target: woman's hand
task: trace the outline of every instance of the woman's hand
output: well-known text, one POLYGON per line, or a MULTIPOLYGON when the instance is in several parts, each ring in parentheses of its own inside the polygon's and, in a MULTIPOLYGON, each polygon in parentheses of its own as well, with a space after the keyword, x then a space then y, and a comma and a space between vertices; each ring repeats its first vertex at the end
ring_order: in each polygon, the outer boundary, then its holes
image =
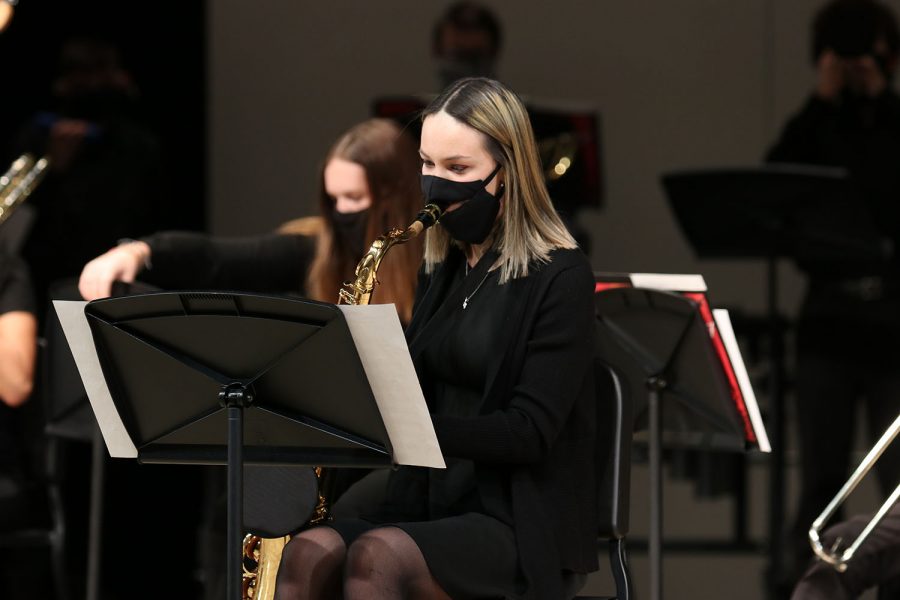
POLYGON ((133 282, 144 266, 149 263, 151 252, 150 246, 142 241, 132 241, 118 246, 87 263, 83 269, 79 279, 79 291, 85 300, 92 300, 106 297, 110 295, 113 282, 118 281, 129 283, 133 282))

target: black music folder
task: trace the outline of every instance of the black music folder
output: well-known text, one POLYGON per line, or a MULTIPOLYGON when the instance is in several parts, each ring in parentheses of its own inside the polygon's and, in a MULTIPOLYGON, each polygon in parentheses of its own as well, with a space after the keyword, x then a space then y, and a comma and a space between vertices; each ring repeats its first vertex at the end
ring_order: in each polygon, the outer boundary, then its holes
POLYGON ((867 206, 861 201, 843 169, 804 165, 775 164, 756 167, 687 170, 664 174, 661 180, 679 225, 698 256, 702 258, 747 258, 794 257, 800 262, 811 259, 833 261, 838 263, 884 260, 886 248, 867 206))
MULTIPOLYGON (((686 369, 678 383, 670 382, 673 401, 667 405, 663 415, 662 439, 669 446, 705 447, 736 450, 751 449, 769 453, 771 448, 753 388, 740 352, 727 310, 713 308, 708 300, 706 283, 700 274, 595 273, 596 302, 601 323, 610 335, 602 337, 602 351, 634 381, 644 381, 664 368, 671 344, 689 342, 665 334, 667 328, 683 326, 682 318, 697 319, 706 333, 695 342, 702 346, 707 367, 686 369), (689 311, 689 304, 678 304, 689 313, 683 316, 673 307, 664 310, 657 300, 647 305, 643 294, 634 294, 640 290, 653 290, 682 297, 695 307, 689 311)), ((636 430, 647 428, 647 393, 643 385, 632 390, 636 416, 636 430)), ((680 355, 671 359, 679 363, 687 359, 680 355)))

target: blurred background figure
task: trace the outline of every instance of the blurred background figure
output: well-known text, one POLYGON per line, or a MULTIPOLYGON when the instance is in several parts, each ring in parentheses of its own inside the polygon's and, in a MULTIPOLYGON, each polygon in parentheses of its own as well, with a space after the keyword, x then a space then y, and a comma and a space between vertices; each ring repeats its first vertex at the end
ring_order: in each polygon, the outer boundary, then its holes
POLYGON ((51 110, 36 113, 19 134, 16 151, 48 157, 51 170, 28 203, 37 210, 37 218, 23 253, 32 270, 41 304, 46 304, 48 286, 57 280, 77 275, 84 261, 115 244, 118 239, 149 233, 154 228, 155 204, 162 192, 161 150, 158 138, 137 120, 138 90, 131 74, 124 66, 118 49, 111 41, 90 37, 75 37, 65 41, 60 52, 59 72, 52 86, 53 105, 51 110))
MULTIPOLYGON (((6 94, 0 120, 0 161, 4 168, 23 151, 49 158, 48 174, 21 209, 37 214, 22 251, 34 283, 33 312, 41 322, 36 333, 45 337, 50 296, 69 298, 76 294, 75 281, 85 261, 117 244, 123 238, 133 238, 166 226, 201 230, 205 225, 205 156, 204 1, 179 8, 177 20, 159 11, 143 14, 138 24, 128 8, 110 0, 74 4, 58 0, 16 4, 14 20, 0 36, 0 52, 5 64, 4 81, 15 93, 6 94)), ((106 459, 100 574, 103 598, 198 598, 201 586, 197 546, 202 478, 197 467, 151 466, 106 459), (178 538, 178 565, 162 557, 170 555, 172 538, 178 538), (167 574, 148 566, 162 561, 167 574)), ((91 444, 63 440, 59 454, 67 527, 68 591, 77 600, 85 594, 91 444)), ((53 597, 47 549, 40 548, 5 556, 3 574, 16 585, 3 598, 53 597)), ((26 408, 38 417, 24 429, 16 418, 17 436, 29 438, 30 445, 41 446, 45 416, 63 412, 46 406, 49 397, 42 385, 35 385, 35 399, 26 408)), ((34 501, 29 508, 35 518, 48 520, 44 505, 34 501)), ((43 448, 37 447, 26 464, 42 461, 43 448)), ((31 526, 21 519, 15 527, 31 526)), ((41 384, 41 372, 33 380, 41 384)))
MULTIPOLYGON (((890 85, 896 70, 900 40, 895 14, 885 5, 873 0, 832 0, 818 11, 812 26, 812 58, 817 70, 817 82, 805 105, 788 123, 766 159, 771 162, 812 164, 847 168, 862 210, 870 211, 891 252, 884 260, 866 264, 856 262, 806 261, 799 266, 809 275, 806 296, 797 321, 796 391, 800 458, 801 494, 787 553, 790 561, 781 576, 785 593, 804 569, 811 554, 805 532, 848 477, 857 412, 862 402, 867 418, 868 444, 872 444, 900 413, 900 352, 895 341, 900 337, 900 273, 896 251, 900 246, 900 98, 890 85)), ((877 464, 881 492, 888 495, 900 479, 900 448, 895 444, 877 464)))
POLYGON ((435 62, 438 79, 438 88, 443 89, 459 78, 482 76, 496 78, 496 68, 502 46, 502 29, 499 21, 495 14, 485 6, 470 1, 462 1, 449 5, 441 17, 434 25, 432 44, 432 55, 435 62))

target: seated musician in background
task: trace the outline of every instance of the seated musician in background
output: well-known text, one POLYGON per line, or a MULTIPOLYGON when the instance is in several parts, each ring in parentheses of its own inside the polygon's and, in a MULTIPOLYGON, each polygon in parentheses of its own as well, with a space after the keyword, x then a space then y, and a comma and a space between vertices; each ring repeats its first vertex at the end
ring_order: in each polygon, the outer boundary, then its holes
POLYGON ((406 335, 448 469, 403 467, 390 471, 387 488, 380 498, 372 498, 364 518, 339 518, 296 535, 286 546, 277 580, 276 598, 283 600, 318 598, 463 598, 488 597, 556 599, 578 590, 586 573, 596 569, 596 401, 593 390, 594 320, 592 269, 553 208, 544 183, 533 133, 524 106, 510 90, 488 78, 459 79, 426 108, 421 132, 422 186, 427 201, 447 209, 437 225, 427 231, 424 264, 413 318, 406 335))
MULTIPOLYGON (((900 339, 900 281, 897 254, 900 245, 900 97, 890 86, 897 66, 900 39, 896 18, 886 6, 873 0, 832 0, 819 11, 813 25, 813 56, 817 71, 816 85, 802 110, 791 119, 767 157, 768 162, 800 163, 847 168, 860 200, 894 250, 893 255, 876 264, 839 264, 835 261, 806 261, 800 265, 808 276, 807 294, 798 317, 796 390, 800 456, 801 497, 787 548, 788 565, 774 565, 786 594, 804 568, 811 554, 806 538, 806 530, 847 478, 859 400, 865 401, 870 441, 874 442, 900 412, 900 351, 895 340, 900 339)), ((900 446, 895 446, 877 463, 880 488, 887 495, 900 479, 900 446)))
MULTIPOLYGON (((392 227, 404 226, 412 221, 421 206, 417 169, 419 162, 413 141, 392 121, 372 118, 351 128, 336 141, 326 156, 321 176, 322 186, 319 201, 320 219, 289 222, 281 232, 255 237, 230 239, 185 232, 162 232, 114 248, 85 265, 79 281, 79 292, 88 300, 109 296, 114 281, 132 282, 137 279, 168 289, 223 289, 277 293, 299 293, 316 300, 336 303, 341 283, 352 278, 353 272, 372 240, 392 227)), ((422 253, 421 244, 409 243, 393 248, 380 267, 379 278, 382 282, 374 299, 378 303, 396 303, 402 322, 410 322, 417 272, 422 253)))

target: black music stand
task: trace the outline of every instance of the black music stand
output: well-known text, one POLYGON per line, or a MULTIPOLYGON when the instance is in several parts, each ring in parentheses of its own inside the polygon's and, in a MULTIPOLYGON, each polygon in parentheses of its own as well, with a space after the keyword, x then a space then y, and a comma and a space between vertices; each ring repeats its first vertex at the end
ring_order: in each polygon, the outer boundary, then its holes
POLYGON ((837 268, 883 261, 889 249, 883 242, 884 236, 878 232, 865 204, 858 199, 844 169, 782 164, 757 167, 712 169, 675 172, 663 175, 661 181, 679 225, 699 258, 714 259, 761 259, 766 261, 767 297, 767 314, 770 342, 770 364, 768 429, 771 433, 772 467, 770 475, 769 540, 772 565, 782 561, 781 539, 784 510, 784 420, 783 387, 784 376, 782 327, 778 315, 778 260, 792 257, 802 266, 806 262, 825 261, 837 268))
POLYGON ((333 304, 249 294, 174 292, 96 300, 84 307, 106 383, 125 430, 137 449, 137 460, 147 463, 228 464, 228 566, 227 599, 240 599, 244 464, 384 467, 392 464, 392 452, 385 426, 344 316, 333 304))
POLYGON ((639 373, 647 388, 648 439, 651 509, 649 537, 650 583, 652 600, 662 599, 662 445, 667 433, 690 433, 709 445, 739 449, 744 448, 744 430, 735 410, 725 375, 696 302, 675 293, 636 288, 618 288, 596 293, 595 298, 600 330, 601 354, 605 360, 626 372, 639 373))

